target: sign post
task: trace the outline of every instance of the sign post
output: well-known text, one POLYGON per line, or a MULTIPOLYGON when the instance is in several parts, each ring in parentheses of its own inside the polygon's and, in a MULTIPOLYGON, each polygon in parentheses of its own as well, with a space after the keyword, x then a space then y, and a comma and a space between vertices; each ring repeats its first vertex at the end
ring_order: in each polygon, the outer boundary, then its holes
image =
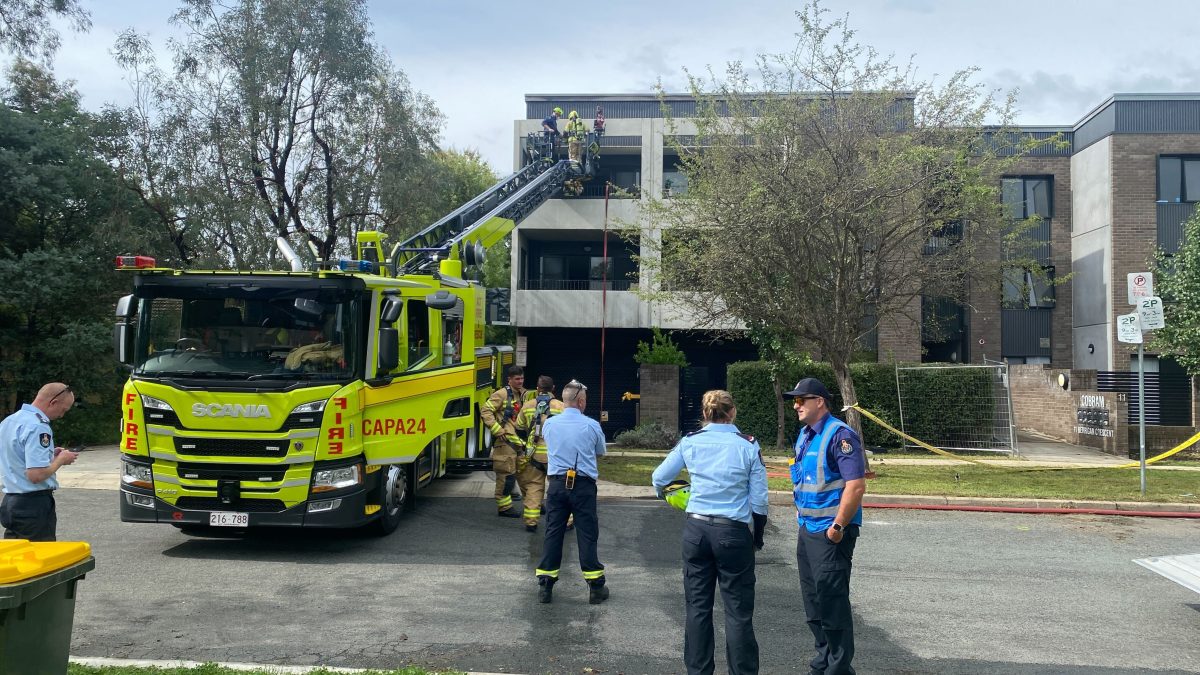
POLYGON ((1165 327, 1161 298, 1154 295, 1153 284, 1153 274, 1148 272, 1134 272, 1127 275, 1128 302, 1137 309, 1132 313, 1118 316, 1118 339, 1122 342, 1138 344, 1138 394, 1140 491, 1143 496, 1146 491, 1145 399, 1144 374, 1144 348, 1143 331, 1165 327))

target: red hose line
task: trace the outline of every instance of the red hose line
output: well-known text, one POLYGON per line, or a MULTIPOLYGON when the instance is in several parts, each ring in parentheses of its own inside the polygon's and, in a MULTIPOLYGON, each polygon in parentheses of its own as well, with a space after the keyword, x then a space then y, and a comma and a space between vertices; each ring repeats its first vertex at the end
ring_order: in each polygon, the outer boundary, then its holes
POLYGON ((1072 514, 1109 515, 1139 517, 1180 518, 1200 519, 1200 512, 1146 511, 1138 511, 1092 508, 1030 507, 990 506, 937 504, 875 504, 865 503, 861 505, 865 509, 907 509, 984 512, 1035 514, 1072 514))

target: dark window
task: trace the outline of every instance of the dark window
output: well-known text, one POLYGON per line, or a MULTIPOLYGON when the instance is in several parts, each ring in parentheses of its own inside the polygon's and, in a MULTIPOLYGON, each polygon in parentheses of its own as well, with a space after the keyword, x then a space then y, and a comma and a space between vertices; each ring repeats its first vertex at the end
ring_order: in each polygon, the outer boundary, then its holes
POLYGON ((1049 219, 1053 217, 1053 206, 1052 191, 1053 181, 1051 177, 1042 176, 1040 177, 1014 177, 1002 179, 1002 200, 1007 216, 1014 220, 1022 220, 1036 216, 1042 219, 1049 219))
POLYGON ((420 300, 409 300, 406 309, 407 321, 406 326, 408 347, 407 354, 408 358, 406 368, 411 369, 431 353, 429 326, 429 312, 424 301, 420 300))
POLYGON ((1006 268, 1003 273, 1002 282, 1002 308, 1009 309, 1054 308, 1056 303, 1054 282, 1056 269, 1052 266, 1043 267, 1040 274, 1035 274, 1029 269, 1017 267, 1006 268))
POLYGON ((1160 156, 1158 160, 1158 201, 1175 203, 1200 201, 1200 156, 1160 156))

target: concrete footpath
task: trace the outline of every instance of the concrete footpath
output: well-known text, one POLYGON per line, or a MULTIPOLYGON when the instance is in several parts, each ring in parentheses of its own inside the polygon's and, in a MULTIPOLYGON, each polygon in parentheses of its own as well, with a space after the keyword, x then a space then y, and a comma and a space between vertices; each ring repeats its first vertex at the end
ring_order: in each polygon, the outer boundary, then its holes
MULTIPOLYGON (((1155 513, 1200 514, 1200 504, 1145 502, 1086 501, 1051 499, 958 497, 931 495, 886 495, 867 492, 865 506, 980 510, 993 509, 1107 511, 1151 514, 1155 513)), ((1128 461, 1090 449, 1054 441, 1022 437, 1020 445, 1023 459, 982 459, 989 464, 1018 467, 1092 468, 1124 464, 1128 461)), ((119 485, 120 455, 117 446, 99 446, 84 451, 76 463, 59 471, 59 481, 62 488, 113 490, 119 485)), ((469 475, 436 481, 421 492, 430 496, 447 497, 491 498, 494 488, 492 473, 477 472, 469 475)), ((657 499, 651 486, 624 485, 602 480, 597 487, 601 499, 657 499)), ((951 465, 959 462, 948 459, 887 458, 886 454, 875 454, 871 460, 874 466, 899 465, 926 466, 951 465)), ((664 452, 629 452, 613 450, 608 455, 614 457, 664 457, 664 452)), ((788 505, 793 504, 791 491, 771 491, 771 504, 788 505)), ((787 458, 767 455, 766 461, 772 472, 785 470, 787 458)), ((1153 467, 1154 471, 1200 471, 1200 467, 1153 467)), ((1200 472, 1196 484, 1200 490, 1200 472)))

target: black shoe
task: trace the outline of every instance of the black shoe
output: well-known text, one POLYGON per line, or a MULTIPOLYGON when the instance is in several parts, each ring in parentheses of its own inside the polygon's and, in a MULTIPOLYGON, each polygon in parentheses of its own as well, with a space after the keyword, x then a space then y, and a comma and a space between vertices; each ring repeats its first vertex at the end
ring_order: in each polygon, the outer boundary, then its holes
POLYGON ((525 524, 525 528, 527 532, 533 533, 537 532, 538 526, 535 524, 525 524))
POLYGON ((512 501, 517 502, 522 500, 522 495, 519 493, 514 493, 510 495, 509 496, 511 497, 512 501))
POLYGON ((552 602, 552 597, 553 583, 540 583, 538 593, 538 602, 542 604, 548 604, 552 602))
POLYGON ((595 605, 604 602, 609 596, 609 590, 606 585, 594 585, 590 587, 589 596, 589 604, 595 605))
POLYGON ((514 508, 510 508, 505 510, 498 512, 498 516, 502 517, 511 518, 520 518, 524 516, 521 511, 514 508))

